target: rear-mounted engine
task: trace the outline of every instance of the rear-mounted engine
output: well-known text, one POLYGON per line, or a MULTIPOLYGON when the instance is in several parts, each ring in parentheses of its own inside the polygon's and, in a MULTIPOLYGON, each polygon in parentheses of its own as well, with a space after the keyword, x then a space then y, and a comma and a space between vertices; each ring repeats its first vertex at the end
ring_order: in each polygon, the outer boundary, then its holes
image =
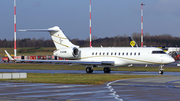
POLYGON ((79 52, 78 48, 75 47, 71 48, 73 47, 69 48, 60 49, 54 52, 54 55, 57 56, 64 58, 77 58, 79 56, 79 52))

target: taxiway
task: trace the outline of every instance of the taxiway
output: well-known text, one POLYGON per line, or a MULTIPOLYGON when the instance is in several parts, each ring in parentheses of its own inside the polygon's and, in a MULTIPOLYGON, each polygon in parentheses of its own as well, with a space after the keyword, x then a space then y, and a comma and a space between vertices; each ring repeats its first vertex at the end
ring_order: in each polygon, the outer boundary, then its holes
MULTIPOLYGON (((180 94, 180 73, 178 72, 165 72, 162 77, 148 78, 131 79, 123 80, 119 80, 106 83, 102 85, 83 85, 55 84, 33 83, 22 83, 25 81, 21 83, 5 82, 0 82, 0 98, 1 100, 10 101, 35 101, 33 100, 40 101, 68 101, 66 100, 75 101, 133 101, 151 101, 162 100, 164 101, 175 100, 175 101, 180 99, 179 92, 180 94)), ((59 73, 80 74, 86 74, 85 70, 31 70, 9 69, 0 69, 1 72, 15 72, 38 73, 59 73)), ((123 71, 113 71, 108 75, 159 75, 158 72, 145 72, 123 71)), ((179 61, 168 65, 174 67, 176 67, 179 62, 179 61)), ((103 71, 94 71, 93 74, 104 74, 103 71)))
POLYGON ((180 76, 163 76, 165 77, 147 78, 133 79, 123 80, 119 80, 107 83, 108 84, 98 85, 70 85, 54 84, 32 83, 16 83, 4 82, 0 82, 0 98, 3 100, 13 100, 24 101, 22 100, 30 101, 34 100, 39 101, 65 101, 69 100, 74 101, 133 101, 153 101, 160 100, 167 101, 172 100, 176 101, 180 99, 179 93, 180 91, 180 76))

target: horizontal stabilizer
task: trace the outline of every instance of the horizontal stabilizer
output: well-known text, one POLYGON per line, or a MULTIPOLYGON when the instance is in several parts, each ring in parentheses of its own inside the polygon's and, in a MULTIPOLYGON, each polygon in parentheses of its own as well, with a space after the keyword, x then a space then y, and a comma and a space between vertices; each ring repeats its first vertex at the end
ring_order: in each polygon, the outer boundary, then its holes
POLYGON ((56 27, 45 29, 21 29, 17 31, 21 31, 34 32, 56 32, 60 31, 59 27, 58 26, 54 26, 56 27))
POLYGON ((23 30, 19 30, 17 31, 21 31, 34 32, 51 32, 55 31, 55 32, 60 30, 56 30, 46 29, 26 29, 28 30, 24 29, 23 30))

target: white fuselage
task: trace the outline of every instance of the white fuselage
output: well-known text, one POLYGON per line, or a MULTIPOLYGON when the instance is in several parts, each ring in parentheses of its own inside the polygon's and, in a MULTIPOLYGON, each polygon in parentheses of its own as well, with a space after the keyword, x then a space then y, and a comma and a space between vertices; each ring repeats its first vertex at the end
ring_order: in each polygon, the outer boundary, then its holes
POLYGON ((107 48, 79 48, 79 50, 80 52, 78 57, 73 59, 76 59, 84 61, 114 61, 114 66, 119 66, 133 64, 167 64, 172 62, 175 60, 172 57, 165 53, 151 53, 154 51, 162 51, 162 50, 158 48, 148 47, 150 48, 138 47, 120 47, 118 48, 114 47, 111 47, 107 48))

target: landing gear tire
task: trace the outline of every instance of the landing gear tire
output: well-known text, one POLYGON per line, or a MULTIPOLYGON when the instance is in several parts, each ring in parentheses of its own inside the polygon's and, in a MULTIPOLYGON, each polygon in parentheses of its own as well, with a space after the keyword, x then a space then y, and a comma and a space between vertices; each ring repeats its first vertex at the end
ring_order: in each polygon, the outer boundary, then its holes
POLYGON ((159 70, 159 74, 163 75, 162 74, 165 72, 163 70, 159 70))
POLYGON ((87 73, 92 73, 93 72, 93 68, 91 67, 87 67, 86 70, 87 73))
POLYGON ((111 69, 112 68, 106 67, 104 69, 104 73, 110 73, 111 69))

